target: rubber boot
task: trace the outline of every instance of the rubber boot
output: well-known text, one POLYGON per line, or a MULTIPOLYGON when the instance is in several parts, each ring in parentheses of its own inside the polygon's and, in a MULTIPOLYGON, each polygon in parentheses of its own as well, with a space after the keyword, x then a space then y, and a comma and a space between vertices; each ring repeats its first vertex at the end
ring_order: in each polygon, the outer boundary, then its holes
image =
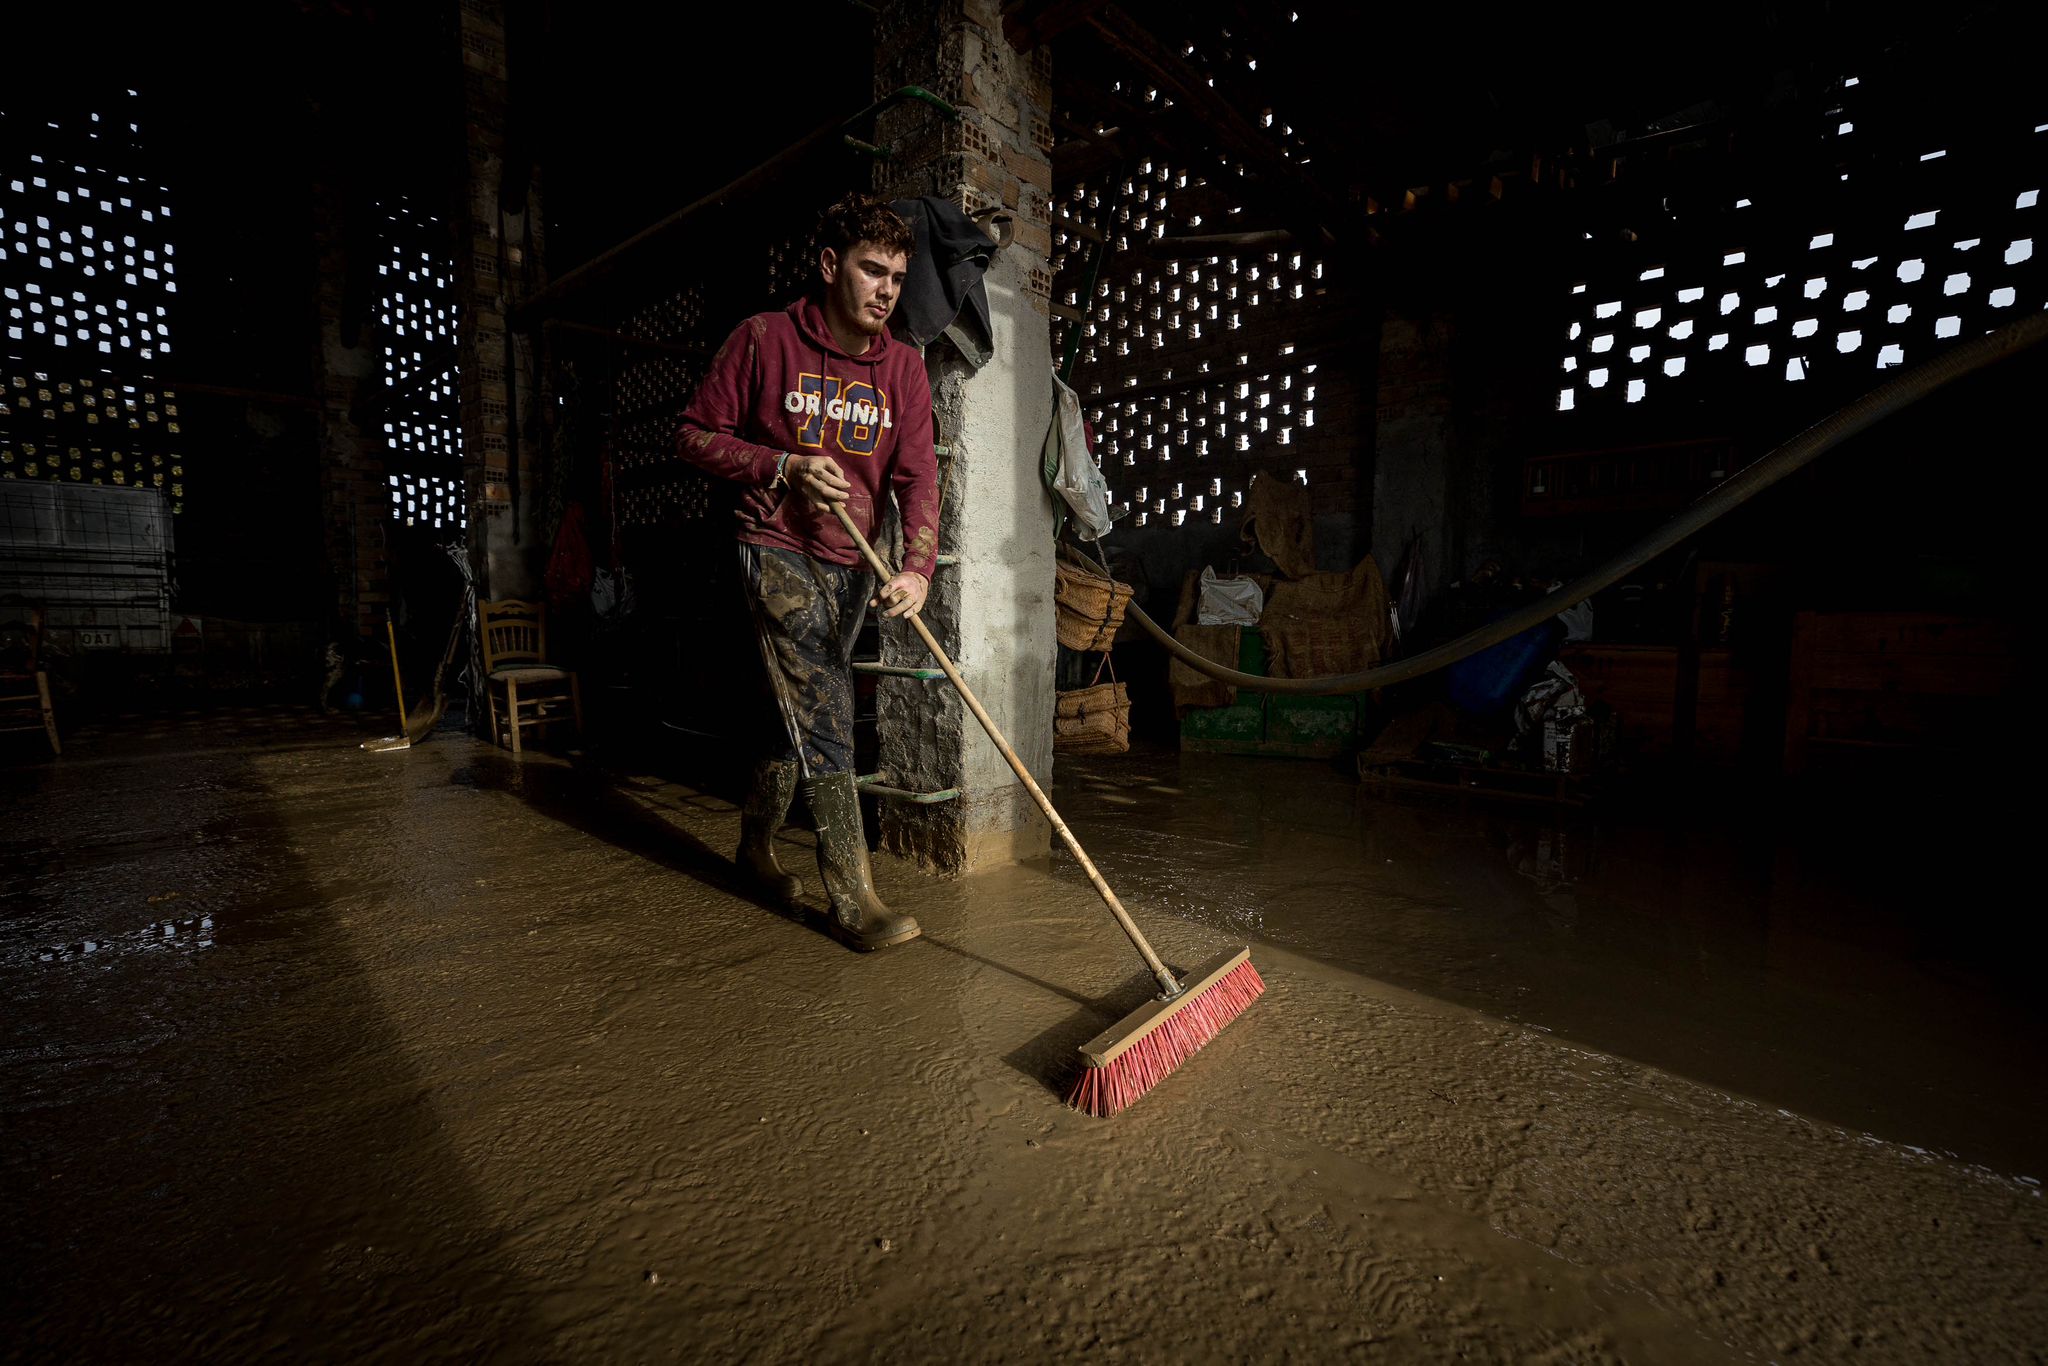
POLYGON ((834 937, 856 950, 870 951, 916 938, 922 931, 914 918, 891 911, 879 898, 874 889, 855 782, 852 774, 840 773, 809 778, 801 785, 817 828, 818 863, 831 908, 825 927, 834 937))
POLYGON ((742 810, 740 843, 734 860, 739 869, 764 895, 783 905, 794 904, 802 894, 801 880, 779 867, 772 842, 784 823, 798 785, 797 764, 792 761, 762 761, 756 768, 742 810))

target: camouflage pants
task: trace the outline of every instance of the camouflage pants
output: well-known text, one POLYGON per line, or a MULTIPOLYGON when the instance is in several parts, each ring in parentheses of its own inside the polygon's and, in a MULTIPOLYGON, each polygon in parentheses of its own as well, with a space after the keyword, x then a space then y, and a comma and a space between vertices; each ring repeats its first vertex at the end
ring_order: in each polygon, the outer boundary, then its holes
POLYGON ((770 760, 795 760, 804 777, 853 771, 854 700, 849 665, 873 590, 873 577, 864 570, 821 562, 794 551, 741 543, 742 580, 781 724, 781 733, 771 745, 770 760))

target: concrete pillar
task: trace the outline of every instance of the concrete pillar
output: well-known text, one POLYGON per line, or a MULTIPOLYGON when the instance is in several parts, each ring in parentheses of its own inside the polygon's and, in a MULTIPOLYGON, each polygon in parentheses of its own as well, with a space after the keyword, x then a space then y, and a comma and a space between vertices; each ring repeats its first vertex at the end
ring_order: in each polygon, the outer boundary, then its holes
POLYGON ((320 482, 325 554, 332 582, 331 617, 362 637, 380 633, 389 595, 386 536, 388 512, 382 438, 375 425, 379 369, 368 277, 374 274, 374 238, 364 190, 355 169, 329 157, 314 188, 314 229, 317 247, 318 354, 314 371, 319 407, 320 482))
POLYGON ((1451 357, 1452 319, 1439 312, 1418 317, 1390 311, 1383 325, 1379 365, 1372 499, 1372 550, 1389 579, 1400 571, 1412 537, 1421 532, 1427 581, 1432 591, 1463 575, 1457 480, 1459 452, 1452 412, 1451 357))
POLYGON ((540 379, 526 338, 514 334, 508 360, 506 316, 516 300, 542 285, 543 224, 539 186, 529 163, 516 166, 507 184, 508 125, 511 119, 504 0, 465 0, 460 9, 466 137, 466 220, 456 223, 456 268, 460 303, 460 417, 472 563, 479 576, 479 597, 538 597, 548 551, 541 522, 540 406, 530 388, 540 379))
MULTIPOLYGON (((877 94, 922 85, 961 109, 957 122, 921 103, 905 102, 878 118, 877 139, 895 152, 878 173, 877 192, 889 197, 946 196, 972 213, 1001 208, 1014 218, 1014 242, 998 254, 986 280, 995 334, 995 359, 975 372, 941 339, 928 350, 943 483, 942 550, 960 562, 937 570, 926 619, 1041 786, 1051 787, 1055 644, 1053 507, 1039 473, 1040 452, 1052 412, 1050 336, 1050 66, 1045 52, 1021 57, 1005 41, 996 0, 891 0, 877 21, 877 94)), ((943 804, 884 803, 881 831, 887 848, 947 875, 1047 854, 1051 831, 1007 765, 947 684, 884 679, 878 693, 882 767, 895 783, 916 790, 960 789, 959 799, 943 804)), ((889 623, 882 632, 885 662, 924 663, 924 647, 909 629, 889 623)))

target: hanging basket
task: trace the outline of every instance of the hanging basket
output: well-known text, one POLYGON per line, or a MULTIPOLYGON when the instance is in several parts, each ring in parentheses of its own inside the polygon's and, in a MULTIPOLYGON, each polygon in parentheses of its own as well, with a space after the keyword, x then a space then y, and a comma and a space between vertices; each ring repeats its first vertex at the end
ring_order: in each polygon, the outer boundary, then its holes
POLYGON ((1133 594, 1132 586, 1095 574, 1063 561, 1056 564, 1056 632, 1059 643, 1075 651, 1107 651, 1123 622, 1125 609, 1133 594))
POLYGON ((1125 685, 1120 682, 1110 682, 1058 693, 1054 729, 1055 751, 1076 754, 1111 754, 1127 752, 1130 746, 1129 702, 1125 685))

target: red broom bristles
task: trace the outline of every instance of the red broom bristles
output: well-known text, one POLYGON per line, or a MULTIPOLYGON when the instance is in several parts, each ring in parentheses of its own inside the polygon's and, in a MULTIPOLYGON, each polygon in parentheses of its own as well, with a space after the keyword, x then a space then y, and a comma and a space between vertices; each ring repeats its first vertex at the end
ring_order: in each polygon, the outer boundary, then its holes
POLYGON ((1065 1103, 1094 1117, 1110 1117, 1134 1103, 1206 1044, 1262 994, 1266 986, 1248 958, 1191 999, 1151 1033, 1103 1066, 1084 1065, 1065 1103))

